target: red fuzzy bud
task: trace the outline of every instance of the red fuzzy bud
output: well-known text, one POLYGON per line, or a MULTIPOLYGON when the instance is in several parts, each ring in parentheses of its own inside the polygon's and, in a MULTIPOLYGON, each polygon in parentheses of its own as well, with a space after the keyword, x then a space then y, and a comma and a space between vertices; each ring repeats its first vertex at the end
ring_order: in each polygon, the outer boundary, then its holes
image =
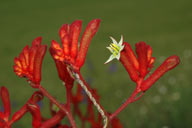
POLYGON ((100 22, 100 20, 99 19, 95 19, 90 22, 89 23, 86 28, 86 29, 83 34, 80 42, 80 46, 78 54, 76 61, 76 67, 80 68, 84 64, 85 60, 89 45, 91 41, 91 40, 96 33, 98 29, 100 22))
POLYGON ((29 52, 29 68, 28 69, 30 74, 33 74, 34 66, 34 61, 37 49, 37 46, 36 45, 32 45, 29 52))
POLYGON ((55 58, 55 52, 57 51, 52 48, 54 47, 50 47, 49 52, 50 50, 50 53, 54 59, 57 69, 58 73, 60 79, 66 83, 68 85, 73 85, 74 80, 69 73, 67 69, 67 65, 62 61, 60 61, 55 58))
POLYGON ((70 27, 69 24, 64 24, 61 28, 59 32, 59 33, 63 47, 64 55, 67 56, 69 55, 70 42, 69 37, 69 31, 70 27))
POLYGON ((4 109, 4 118, 7 122, 9 119, 9 117, 11 113, 11 109, 10 102, 9 93, 6 87, 2 86, 0 90, 0 94, 2 101, 4 109))
POLYGON ((41 80, 41 73, 42 61, 46 52, 47 46, 46 45, 43 45, 39 46, 39 47, 36 54, 34 61, 34 66, 33 77, 34 81, 33 82, 37 84, 39 84, 41 80))
POLYGON ((180 60, 178 56, 173 55, 173 56, 168 57, 154 72, 151 76, 150 76, 144 81, 143 82, 141 85, 141 90, 144 91, 148 90, 156 81, 168 71, 176 67, 180 62, 180 60))
POLYGON ((139 64, 134 52, 133 51, 129 43, 123 42, 125 43, 123 43, 125 47, 124 48, 125 51, 127 56, 129 59, 129 60, 135 68, 137 70, 139 70, 139 64))
POLYGON ((77 20, 73 22, 70 26, 70 35, 71 45, 71 49, 70 53, 72 58, 75 59, 76 59, 76 58, 78 51, 78 42, 81 30, 82 25, 82 21, 81 20, 77 20))
POLYGON ((10 124, 11 124, 21 119, 22 117, 28 110, 26 105, 24 105, 21 109, 14 113, 11 119, 10 124))
POLYGON ((139 65, 139 69, 140 75, 143 79, 146 75, 147 73, 148 64, 147 53, 147 46, 145 42, 138 42, 140 43, 136 43, 136 52, 138 57, 139 65))
POLYGON ((121 52, 120 61, 123 65, 127 71, 132 81, 133 80, 135 82, 136 82, 140 79, 139 78, 136 68, 133 66, 131 59, 133 58, 131 58, 126 54, 129 54, 124 51, 121 52))
POLYGON ((32 46, 39 46, 41 44, 42 38, 43 37, 39 37, 35 38, 32 42, 32 46))
POLYGON ((62 42, 62 40, 68 33, 69 31, 69 24, 63 24, 59 31, 59 34, 62 42))
POLYGON ((28 67, 29 63, 29 46, 28 45, 24 47, 23 52, 25 59, 26 66, 28 67))
POLYGON ((43 99, 43 95, 40 91, 36 91, 27 102, 21 109, 14 113, 10 122, 10 124, 11 124, 17 121, 27 112, 28 112, 27 104, 35 104, 41 100, 43 99))
POLYGON ((20 53, 19 57, 19 61, 20 61, 22 66, 22 70, 26 71, 27 70, 27 66, 24 54, 22 53, 24 52, 20 53))
POLYGON ((19 60, 16 56, 14 60, 15 65, 13 66, 14 70, 15 73, 20 77, 26 77, 32 82, 36 84, 39 84, 41 80, 41 69, 42 61, 44 57, 46 50, 47 45, 41 45, 41 41, 42 39, 43 38, 39 37, 33 40, 31 48, 30 49, 28 45, 24 47, 22 51, 19 56, 19 60))
POLYGON ((39 106, 36 104, 28 104, 28 108, 32 116, 32 124, 33 128, 39 128, 41 125, 41 115, 39 106))

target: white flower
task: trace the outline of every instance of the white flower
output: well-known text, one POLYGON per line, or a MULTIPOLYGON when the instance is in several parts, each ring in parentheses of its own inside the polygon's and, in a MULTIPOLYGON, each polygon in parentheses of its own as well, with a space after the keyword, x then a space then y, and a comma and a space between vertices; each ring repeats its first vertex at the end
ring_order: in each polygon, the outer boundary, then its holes
POLYGON ((120 53, 123 49, 124 48, 123 41, 123 36, 121 36, 121 38, 118 44, 117 42, 113 37, 109 37, 111 38, 112 42, 109 47, 105 47, 108 49, 109 49, 109 50, 112 54, 109 58, 104 64, 106 64, 110 62, 111 61, 116 58, 118 61, 120 58, 120 53))

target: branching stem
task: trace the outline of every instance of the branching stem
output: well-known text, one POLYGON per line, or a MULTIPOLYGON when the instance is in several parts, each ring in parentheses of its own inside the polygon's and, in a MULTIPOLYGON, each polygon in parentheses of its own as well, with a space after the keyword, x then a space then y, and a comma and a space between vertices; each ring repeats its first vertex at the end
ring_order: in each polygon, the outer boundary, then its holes
POLYGON ((53 97, 48 93, 50 92, 46 92, 48 91, 40 85, 39 84, 39 89, 43 94, 45 96, 52 102, 56 105, 57 105, 58 108, 64 112, 67 116, 73 128, 77 128, 76 124, 70 111, 71 110, 69 110, 64 106, 63 106, 53 97))

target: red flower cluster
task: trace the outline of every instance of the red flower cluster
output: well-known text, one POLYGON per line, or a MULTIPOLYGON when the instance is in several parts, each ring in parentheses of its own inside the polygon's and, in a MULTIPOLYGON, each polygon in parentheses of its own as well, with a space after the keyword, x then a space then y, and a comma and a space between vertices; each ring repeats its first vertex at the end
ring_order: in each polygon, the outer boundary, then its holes
POLYGON ((42 61, 46 52, 47 45, 41 45, 41 41, 42 39, 43 38, 39 37, 35 39, 34 39, 30 48, 29 47, 28 45, 24 47, 22 51, 19 56, 19 58, 15 57, 15 61, 14 59, 15 65, 12 67, 14 68, 14 72, 20 77, 25 77, 29 79, 32 83, 39 84, 41 80, 41 69, 42 61))
POLYGON ((144 42, 142 42, 136 43, 136 48, 137 58, 131 47, 129 43, 124 42, 124 49, 121 53, 121 55, 120 60, 129 74, 130 77, 132 81, 136 82, 140 87, 139 89, 140 89, 143 91, 145 91, 151 87, 163 74, 177 66, 179 63, 180 62, 179 57, 174 55, 166 59, 161 66, 157 68, 153 74, 149 76, 146 80, 144 80, 146 76, 151 70, 155 61, 155 59, 156 58, 152 57, 152 49, 150 45, 148 45, 144 42))
POLYGON ((82 25, 82 21, 78 20, 75 21, 71 24, 64 24, 59 31, 62 47, 54 39, 52 42, 49 51, 55 62, 59 77, 65 84, 66 88, 66 96, 67 98, 66 103, 60 103, 46 90, 40 85, 41 77, 41 69, 42 63, 47 47, 46 45, 41 45, 41 37, 34 39, 31 47, 25 46, 18 58, 16 57, 14 61, 14 72, 20 77, 26 77, 32 87, 39 89, 39 91, 34 93, 28 101, 20 110, 13 114, 13 115, 10 121, 9 118, 11 113, 10 106, 9 95, 8 90, 4 87, 1 88, 0 93, 4 108, 3 112, 0 111, 0 127, 6 128, 10 128, 13 123, 18 120, 28 111, 32 116, 32 124, 33 128, 46 128, 50 127, 65 128, 77 128, 73 114, 77 116, 82 122, 82 128, 84 128, 86 123, 90 124, 91 128, 124 128, 116 116, 129 104, 141 98, 146 90, 147 90, 164 74, 178 65, 180 61, 178 56, 172 56, 168 58, 150 75, 146 78, 154 64, 155 59, 152 55, 152 48, 144 42, 140 42, 136 44, 136 56, 130 45, 125 42, 123 44, 123 37, 118 44, 111 36, 113 42, 108 49, 113 53, 106 63, 115 58, 121 61, 132 81, 133 81, 137 84, 136 88, 130 98, 114 112, 110 114, 103 108, 99 101, 100 98, 96 90, 91 88, 82 77, 80 70, 84 63, 90 42, 97 31, 100 23, 100 19, 95 19, 89 22, 80 40, 79 39, 82 25), (45 95, 50 101, 51 118, 48 119, 41 116, 40 108, 37 104, 45 95), (86 113, 84 115, 80 109, 80 105, 84 100, 87 101, 86 113), (68 118, 71 125, 62 124, 61 121, 66 117, 68 118), (77 90, 74 95, 72 90, 75 79, 77 82, 77 90), (83 95, 82 92, 83 90, 87 96, 83 95), (97 110, 97 112, 94 111, 94 106, 97 110), (138 97, 138 95, 141 91, 142 93, 138 97), (73 113, 71 110, 73 105, 73 113))
POLYGON ((60 28, 59 33, 62 45, 62 49, 60 46, 55 40, 52 41, 50 49, 50 52, 56 64, 56 65, 60 79, 64 81, 67 84, 72 85, 73 81, 73 79, 69 73, 69 66, 75 70, 80 70, 80 69, 83 65, 85 61, 85 60, 89 45, 91 41, 91 40, 97 31, 100 23, 100 20, 98 19, 97 19, 90 21, 86 28, 84 32, 80 41, 80 46, 78 49, 78 43, 82 25, 82 21, 78 20, 74 21, 71 25, 67 24, 65 24, 60 28))
POLYGON ((43 97, 42 93, 38 91, 34 93, 33 94, 29 100, 27 102, 21 109, 14 113, 10 121, 11 108, 9 94, 8 90, 3 85, 0 90, 0 94, 2 101, 4 109, 4 112, 1 112, 0 110, 0 127, 3 128, 11 128, 11 125, 15 122, 19 120, 22 116, 28 112, 30 112, 32 114, 33 120, 33 126, 34 128, 38 128, 39 127, 39 123, 41 120, 41 116, 38 115, 40 110, 38 104, 37 106, 37 102, 38 102, 43 99, 43 97))

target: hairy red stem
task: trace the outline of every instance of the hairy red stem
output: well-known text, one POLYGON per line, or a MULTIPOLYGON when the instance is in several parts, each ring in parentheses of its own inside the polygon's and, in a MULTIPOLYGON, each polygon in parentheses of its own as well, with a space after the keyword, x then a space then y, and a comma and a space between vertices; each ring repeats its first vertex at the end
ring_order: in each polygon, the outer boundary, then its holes
POLYGON ((58 105, 56 106, 60 108, 60 110, 61 110, 65 113, 69 120, 73 128, 77 128, 76 124, 70 111, 64 106, 63 106, 59 103, 58 102, 58 101, 49 94, 50 93, 46 91, 48 90, 45 90, 40 84, 39 86, 39 90, 52 102, 56 105, 58 105))

